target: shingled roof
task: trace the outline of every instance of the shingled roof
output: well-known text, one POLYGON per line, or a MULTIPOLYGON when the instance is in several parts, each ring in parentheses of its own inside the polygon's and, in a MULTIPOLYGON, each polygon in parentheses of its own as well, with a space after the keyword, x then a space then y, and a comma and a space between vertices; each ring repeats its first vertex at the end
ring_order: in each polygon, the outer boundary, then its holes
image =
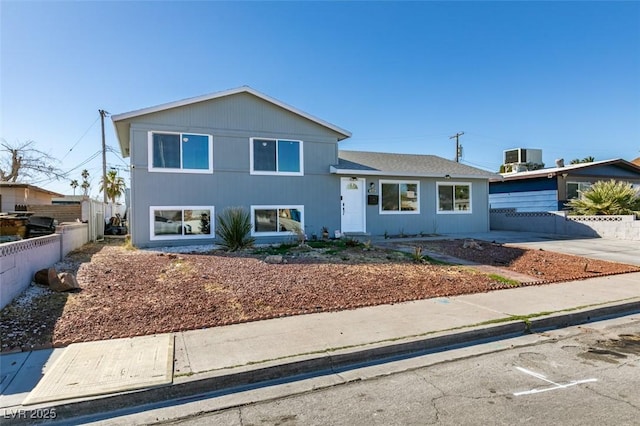
POLYGON ((370 175, 416 177, 457 178, 482 178, 486 179, 500 177, 498 174, 449 160, 433 155, 425 155, 403 154, 339 150, 339 163, 331 167, 331 172, 336 174, 351 175, 370 175))

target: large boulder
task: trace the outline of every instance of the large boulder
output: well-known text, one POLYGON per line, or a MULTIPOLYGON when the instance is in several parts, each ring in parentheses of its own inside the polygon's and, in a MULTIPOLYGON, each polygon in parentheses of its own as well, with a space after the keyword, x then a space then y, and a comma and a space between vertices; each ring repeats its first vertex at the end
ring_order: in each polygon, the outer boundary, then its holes
POLYGON ((43 269, 36 272, 34 279, 37 284, 49 287, 56 286, 58 287, 61 286, 61 283, 55 268, 49 268, 47 269, 43 269))
POLYGON ((52 291, 61 292, 81 289, 74 275, 68 272, 65 272, 58 274, 54 268, 49 268, 47 269, 43 269, 36 272, 34 279, 37 284, 49 287, 52 291))
POLYGON ((59 292, 68 291, 79 290, 80 287, 75 276, 71 273, 67 272, 62 273, 58 274, 58 278, 59 286, 56 281, 56 285, 50 285, 51 290, 59 292))

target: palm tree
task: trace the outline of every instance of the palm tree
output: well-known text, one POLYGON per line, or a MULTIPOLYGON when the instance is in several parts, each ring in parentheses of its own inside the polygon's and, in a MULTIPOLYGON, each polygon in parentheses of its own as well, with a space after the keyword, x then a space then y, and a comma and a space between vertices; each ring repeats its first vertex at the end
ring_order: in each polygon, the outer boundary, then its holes
POLYGON ((70 185, 73 189, 73 194, 75 197, 75 193, 76 189, 79 185, 78 180, 75 179, 71 181, 70 185))
POLYGON ((88 195, 90 186, 90 183, 88 179, 89 177, 89 173, 87 169, 85 169, 81 172, 81 176, 83 180, 81 185, 80 186, 83 190, 83 195, 86 196, 88 195))
POLYGON ((595 161, 595 159, 593 156, 589 156, 582 159, 578 159, 578 158, 571 160, 570 164, 575 164, 590 163, 595 161))
POLYGON ((631 183, 612 180, 606 181, 599 181, 595 183, 587 190, 581 193, 579 198, 571 199, 566 205, 572 209, 574 214, 581 215, 626 215, 633 214, 640 211, 640 195, 631 183))
POLYGON ((109 200, 114 204, 116 199, 123 195, 125 187, 125 182, 123 178, 117 175, 117 170, 110 170, 106 176, 106 180, 104 179, 101 181, 99 191, 105 191, 109 200))

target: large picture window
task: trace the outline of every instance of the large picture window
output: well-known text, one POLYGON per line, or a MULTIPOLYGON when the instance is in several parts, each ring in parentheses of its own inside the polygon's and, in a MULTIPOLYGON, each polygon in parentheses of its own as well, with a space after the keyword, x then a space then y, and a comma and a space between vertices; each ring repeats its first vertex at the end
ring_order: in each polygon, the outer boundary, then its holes
POLYGON ((437 183, 437 190, 438 194, 437 203, 437 213, 472 213, 471 194, 471 183, 437 183))
POLYGON ((267 235, 290 234, 296 234, 304 232, 303 206, 251 206, 252 220, 252 235, 267 235))
POLYGON ((214 208, 210 206, 183 207, 167 206, 155 206, 150 208, 150 230, 151 240, 202 237, 210 237, 214 235, 214 224, 212 220, 214 213, 214 208))
POLYGON ((212 160, 212 137, 208 135, 185 133, 171 133, 149 132, 149 171, 160 171, 169 172, 174 171, 198 173, 205 173, 213 171, 212 160))
POLYGON ((299 175, 303 175, 303 156, 302 141, 273 139, 255 138, 250 138, 250 152, 251 174, 272 174, 299 175))
POLYGON ((380 181, 381 192, 380 214, 409 213, 419 214, 419 182, 415 181, 380 181))

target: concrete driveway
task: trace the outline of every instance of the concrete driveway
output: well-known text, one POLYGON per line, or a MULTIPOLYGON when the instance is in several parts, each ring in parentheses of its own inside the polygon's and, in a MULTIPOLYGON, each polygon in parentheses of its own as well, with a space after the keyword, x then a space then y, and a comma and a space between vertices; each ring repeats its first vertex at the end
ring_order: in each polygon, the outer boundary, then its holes
MULTIPOLYGON (((529 232, 503 231, 491 231, 487 233, 480 233, 466 234, 464 238, 469 238, 500 243, 533 249, 540 249, 590 258, 631 264, 640 266, 640 241, 580 237, 576 237, 552 234, 544 234, 529 232)), ((460 235, 451 234, 446 237, 460 238, 460 235)))

